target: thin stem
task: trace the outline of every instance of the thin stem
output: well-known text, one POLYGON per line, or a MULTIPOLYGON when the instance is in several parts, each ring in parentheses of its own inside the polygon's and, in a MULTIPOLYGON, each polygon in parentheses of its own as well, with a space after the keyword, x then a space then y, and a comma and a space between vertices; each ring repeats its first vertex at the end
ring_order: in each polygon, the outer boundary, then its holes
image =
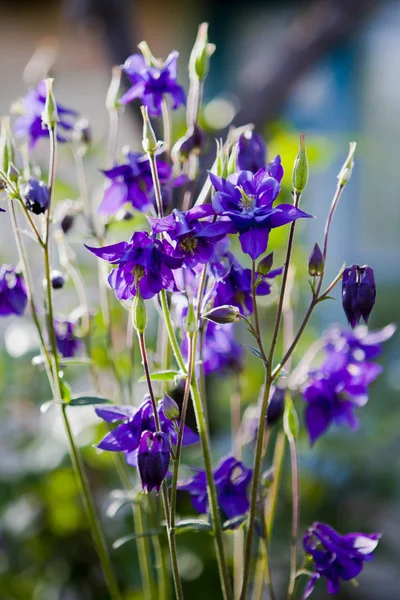
POLYGON ((163 134, 164 148, 167 159, 169 162, 172 143, 172 124, 171 113, 167 98, 168 97, 164 96, 161 105, 162 116, 163 126, 163 134))
POLYGON ((266 537, 264 541, 261 545, 261 550, 263 558, 265 575, 270 597, 270 600, 276 600, 276 597, 272 583, 272 579, 271 564, 269 558, 270 553, 269 548, 268 536, 266 533, 266 537))
POLYGON ((295 439, 291 435, 289 438, 289 444, 291 460, 292 480, 292 522, 291 545, 291 559, 290 578, 288 590, 288 600, 293 600, 295 588, 297 568, 297 547, 299 524, 299 505, 300 497, 299 478, 298 459, 295 439))
POLYGON ((163 217, 163 203, 162 198, 161 187, 159 178, 158 173, 156 161, 156 157, 154 153, 148 153, 148 155, 151 171, 154 188, 157 208, 158 217, 163 217))
POLYGON ((164 319, 167 329, 169 338, 175 358, 182 373, 187 374, 186 367, 175 333, 168 305, 167 297, 166 293, 163 288, 160 293, 160 300, 163 312, 164 319))
POLYGON ((256 264, 254 260, 252 262, 251 281, 252 299, 253 303, 254 325, 254 329, 256 336, 257 341, 265 366, 268 361, 264 348, 262 340, 259 319, 257 299, 256 290, 256 264))
POLYGON ((265 520, 266 530, 270 539, 271 537, 274 520, 277 504, 278 494, 283 467, 283 462, 285 454, 286 442, 286 436, 284 431, 280 431, 276 440, 273 461, 273 481, 269 491, 268 500, 266 504, 264 516, 265 520))

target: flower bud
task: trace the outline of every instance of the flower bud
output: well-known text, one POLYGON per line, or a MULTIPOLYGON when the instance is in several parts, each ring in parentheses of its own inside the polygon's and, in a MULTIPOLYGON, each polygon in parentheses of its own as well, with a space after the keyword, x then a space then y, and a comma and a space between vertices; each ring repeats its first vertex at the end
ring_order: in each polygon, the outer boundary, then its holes
POLYGON ((238 143, 234 144, 232 148, 229 156, 227 170, 227 174, 228 176, 234 174, 237 170, 237 161, 238 147, 238 143))
POLYGON ((192 153, 198 156, 203 152, 206 141, 206 136, 203 130, 196 124, 194 127, 190 127, 185 135, 176 142, 172 148, 171 155, 174 162, 183 162, 189 158, 192 153))
POLYGON ((215 323, 220 324, 226 324, 235 322, 239 321, 240 317, 240 312, 237 306, 229 305, 224 305, 212 309, 203 315, 203 318, 207 319, 215 323))
POLYGON ((298 416, 291 398, 288 394, 286 397, 284 413, 283 424, 284 429, 286 436, 290 439, 295 439, 298 437, 300 428, 299 423, 298 416))
POLYGON ((324 260, 323 255, 318 243, 315 243, 314 247, 309 257, 308 264, 309 275, 314 277, 322 275, 324 270, 324 260))
POLYGON ((267 276, 270 271, 272 267, 273 263, 273 252, 271 252, 260 260, 257 267, 257 271, 260 275, 267 276))
POLYGON ((208 23, 203 23, 199 25, 197 37, 191 53, 189 63, 189 70, 190 78, 193 79, 204 80, 207 75, 209 66, 209 59, 214 52, 216 48, 215 44, 208 43, 208 23))
POLYGON ((145 153, 150 154, 154 154, 160 147, 161 143, 157 141, 154 130, 153 129, 148 114, 148 109, 146 105, 146 107, 142 106, 141 109, 143 120, 143 131, 142 146, 145 153))
POLYGON ((354 156, 357 144, 354 142, 350 142, 349 149, 349 153, 337 177, 340 185, 344 187, 350 179, 354 165, 354 156))
POLYGON ((58 205, 56 210, 55 219, 59 225, 64 234, 67 234, 73 226, 76 216, 81 210, 80 204, 76 201, 69 200, 65 200, 62 204, 58 205))
POLYGON ((197 331, 198 327, 198 323, 197 316, 196 314, 192 303, 190 303, 187 312, 184 324, 184 328, 186 332, 190 335, 192 335, 197 331))
POLYGON ((295 161, 293 170, 292 175, 292 185, 293 189, 297 194, 301 194, 304 190, 307 184, 309 175, 309 167, 306 153, 305 144, 305 135, 303 132, 300 136, 300 146, 298 154, 295 161))
POLYGON ((266 422, 267 426, 271 426, 278 422, 281 418, 284 412, 285 404, 285 393, 286 393, 284 388, 274 388, 270 397, 268 405, 267 412, 266 422))
POLYGON ((166 418, 171 421, 178 419, 180 413, 179 408, 176 402, 169 395, 165 393, 162 402, 162 409, 166 418))
POLYGON ((342 289, 342 303, 349 325, 354 329, 359 323, 362 317, 367 324, 371 312, 375 303, 376 295, 376 289, 373 269, 366 265, 361 267, 358 265, 353 265, 343 271, 342 289))
POLYGON ((137 291, 132 304, 132 315, 133 325, 138 334, 143 334, 146 328, 147 324, 147 317, 145 303, 142 297, 139 286, 138 285, 137 291))
POLYGON ((9 162, 7 173, 8 179, 13 182, 15 183, 17 182, 20 175, 20 173, 16 166, 15 166, 13 162, 9 162))
POLYGON ((112 75, 109 87, 107 92, 106 99, 106 108, 109 113, 117 110, 121 106, 118 101, 121 77, 122 72, 120 66, 113 66, 112 69, 112 75))
POLYGON ((216 140, 217 147, 216 164, 216 174, 221 177, 226 178, 228 174, 227 171, 227 158, 226 154, 222 140, 216 140))
POLYGON ((238 141, 238 146, 237 165, 240 170, 250 171, 255 174, 259 169, 265 167, 266 163, 266 147, 261 136, 253 131, 249 130, 241 134, 238 141))
POLYGON ((167 473, 170 459, 170 448, 167 434, 160 432, 156 432, 144 431, 141 436, 139 444, 137 460, 139 475, 141 480, 143 491, 151 492, 154 488, 158 492, 163 481, 167 473))
POLYGON ((49 204, 49 192, 45 182, 34 178, 30 178, 27 183, 22 185, 20 189, 21 197, 24 202, 27 209, 37 215, 44 213, 47 209, 49 204))
POLYGON ((14 161, 14 155, 15 155, 11 129, 10 124, 10 117, 3 117, 1 120, 0 148, 0 169, 6 174, 8 173, 9 163, 14 161))
POLYGON ((52 288, 55 290, 62 289, 64 285, 65 281, 65 279, 63 275, 60 271, 54 270, 53 270, 50 275, 52 288))
POLYGON ((88 119, 82 118, 77 121, 74 127, 73 137, 75 142, 83 146, 87 146, 91 144, 92 140, 92 131, 88 119))
POLYGON ((46 100, 44 109, 41 116, 43 125, 50 129, 54 128, 55 126, 60 120, 57 108, 57 106, 53 91, 53 85, 54 79, 50 78, 45 79, 46 89, 46 100))

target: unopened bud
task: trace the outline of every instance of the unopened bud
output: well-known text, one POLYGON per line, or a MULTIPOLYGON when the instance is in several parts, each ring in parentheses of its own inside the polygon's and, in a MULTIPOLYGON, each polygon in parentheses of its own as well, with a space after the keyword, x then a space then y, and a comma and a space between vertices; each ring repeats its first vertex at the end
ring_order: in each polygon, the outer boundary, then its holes
POLYGON ((304 190, 307 184, 309 175, 309 167, 306 153, 305 144, 305 135, 303 132, 300 136, 300 146, 299 151, 294 164, 292 175, 292 185, 293 189, 297 194, 301 194, 304 190))
POLYGON ((300 428, 299 423, 298 417, 291 397, 287 394, 285 402, 285 408, 284 412, 283 425, 286 436, 290 439, 295 439, 298 437, 300 428))
POLYGON ((187 133, 174 144, 171 153, 172 159, 176 162, 183 162, 188 159, 191 154, 200 155, 204 149, 206 141, 206 136, 203 130, 196 124, 195 126, 188 129, 187 133))
POLYGON ((122 72, 120 66, 113 66, 112 69, 112 75, 109 87, 107 92, 106 99, 106 108, 109 113, 118 110, 121 106, 118 101, 120 85, 121 77, 122 72))
POLYGON ((214 52, 216 48, 215 44, 209 43, 208 40, 208 23, 203 23, 199 25, 196 41, 192 50, 189 62, 189 73, 191 79, 195 79, 204 80, 207 75, 209 66, 209 59, 214 52))
POLYGON ((235 143, 232 148, 229 156, 227 170, 227 174, 228 176, 234 174, 237 170, 237 161, 238 149, 238 145, 239 144, 235 143))
POLYGON ((354 156, 357 144, 354 142, 350 142, 349 153, 337 177, 340 185, 344 187, 350 179, 354 165, 354 156))
POLYGON ((0 168, 6 175, 8 172, 9 164, 14 161, 14 149, 9 117, 3 117, 1 120, 0 148, 0 168))
POLYGON ((321 250, 317 242, 316 243, 309 257, 308 264, 308 268, 310 276, 317 277, 322 275, 324 270, 324 258, 321 250))
POLYGON ((27 209, 37 215, 42 214, 46 211, 49 205, 50 199, 48 187, 44 181, 33 178, 30 178, 27 183, 22 185, 20 189, 22 199, 27 209))
POLYGON ((46 100, 44 109, 41 116, 43 125, 50 129, 54 128, 57 122, 59 122, 59 116, 53 90, 53 85, 54 79, 50 78, 45 79, 46 89, 46 100))
POLYGON ((147 324, 147 317, 145 303, 142 297, 139 286, 138 285, 135 297, 132 304, 132 319, 133 325, 138 334, 143 334, 146 328, 147 324))
POLYGON ((74 127, 73 137, 75 142, 84 146, 90 145, 92 141, 92 133, 90 125, 88 119, 84 118, 78 120, 74 127))
POLYGON ((203 319, 204 318, 218 324, 226 324, 235 322, 239 321, 240 317, 240 313, 239 309, 235 306, 231 305, 224 305, 212 309, 203 315, 203 319))
POLYGON ((260 260, 257 267, 257 272, 262 275, 265 276, 269 273, 272 267, 273 263, 273 252, 271 252, 260 260))
POLYGON ((197 330, 198 328, 198 322, 196 314, 192 303, 190 303, 188 307, 188 308, 184 325, 185 332, 192 336, 197 330))
POLYGON ((145 153, 150 154, 154 154, 161 146, 161 142, 158 142, 154 131, 152 127, 151 122, 148 115, 148 108, 143 106, 142 105, 141 109, 143 120, 143 131, 142 146, 145 153))
POLYGON ((281 418, 284 413, 285 403, 285 395, 286 393, 284 388, 274 388, 269 399, 267 411, 266 422, 267 426, 271 426, 278 422, 281 418))
POLYGON ((53 289, 55 290, 62 289, 64 285, 65 281, 65 279, 63 275, 60 271, 54 270, 51 273, 51 284, 53 289))
POLYGON ((222 140, 216 140, 217 147, 216 164, 216 174, 221 177, 226 178, 228 174, 227 171, 227 165, 226 154, 222 140))
POLYGON ((168 420, 173 421, 179 418, 180 411, 178 406, 176 402, 169 395, 165 393, 162 402, 162 407, 164 414, 168 420))

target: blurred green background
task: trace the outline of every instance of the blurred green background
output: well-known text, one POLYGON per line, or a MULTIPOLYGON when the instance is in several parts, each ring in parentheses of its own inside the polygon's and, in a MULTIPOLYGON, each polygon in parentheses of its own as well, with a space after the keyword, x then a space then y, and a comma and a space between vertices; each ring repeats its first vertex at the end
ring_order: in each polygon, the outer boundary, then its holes
MULTIPOLYGON (((206 85, 203 121, 210 132, 235 124, 255 123, 268 142, 269 158, 281 152, 288 185, 300 131, 306 131, 311 169, 310 183, 304 195, 304 209, 318 216, 314 222, 299 226, 301 241, 295 254, 296 278, 293 294, 298 322, 307 301, 306 259, 315 241, 321 241, 324 221, 335 186, 335 177, 353 139, 358 142, 355 172, 335 217, 329 254, 328 279, 344 263, 369 263, 375 270, 378 288, 377 303, 371 318, 371 330, 399 320, 400 180, 398 165, 400 130, 400 2, 364 0, 258 1, 203 2, 189 1, 67 0, 59 2, 18 1, 1 3, 0 38, 1 114, 49 69, 56 79, 56 97, 91 120, 94 136, 93 150, 88 158, 90 189, 94 197, 101 197, 103 182, 99 169, 105 166, 104 150, 108 124, 104 102, 112 64, 120 63, 146 38, 155 55, 166 56, 173 47, 181 51, 179 80, 188 87, 187 61, 199 21, 210 21, 209 40, 218 44, 206 85)), ((51 398, 44 373, 30 363, 37 351, 29 315, 1 321, 0 410, 0 600, 102 600, 107 598, 69 460, 60 419, 54 407, 41 415, 40 405, 51 398)), ((300 440, 301 492, 301 530, 316 520, 328 522, 341 531, 382 531, 383 537, 375 558, 359 578, 360 586, 342 585, 340 599, 393 600, 399 597, 400 547, 400 471, 399 340, 393 337, 380 360, 386 369, 371 389, 370 402, 362 409, 360 429, 356 433, 333 429, 310 450, 305 434, 300 440)), ((112 457, 97 452, 92 446, 105 432, 90 408, 70 409, 74 431, 83 454, 109 543, 134 531, 129 507, 124 507, 112 518, 107 516, 113 489, 120 487, 112 457)), ((177 538, 186 595, 193 600, 220 597, 212 544, 206 533, 177 538)), ((215 462, 230 450, 230 400, 235 384, 234 378, 209 377, 207 389, 215 462)), ((284 464, 286 476, 280 495, 272 548, 272 564, 277 589, 284 585, 287 577, 291 502, 288 464, 284 464)), ((111 552, 126 600, 142 599, 135 541, 131 541, 111 552)), ((295 362, 330 322, 346 323, 338 300, 321 304, 295 355, 295 362)), ((78 198, 75 174, 68 148, 60 149, 57 199, 78 198)), ((244 404, 255 403, 262 380, 261 367, 250 353, 241 380, 244 404)), ((120 374, 127 378, 129 362, 125 338, 125 311, 114 302, 113 313, 120 374)), ((71 239, 90 286, 90 303, 97 309, 95 261, 82 250, 83 237, 78 226, 71 239)), ((105 395, 115 393, 104 349, 106 333, 96 315, 94 344, 97 363, 103 367, 102 386, 105 395)), ((119 145, 140 146, 139 126, 135 110, 125 112, 119 145)), ((1 262, 17 262, 6 215, 1 218, 1 262)), ((87 367, 68 367, 67 377, 76 393, 91 390, 87 367)), ((57 302, 57 311, 66 314, 77 306, 71 285, 57 302)), ((282 264, 285 229, 270 239, 278 264, 282 264)), ((119 240, 131 234, 132 222, 113 225, 112 236, 119 240)), ((263 304, 262 317, 267 332, 273 317, 269 300, 263 304)), ((200 449, 194 448, 184 454, 190 464, 200 464, 200 449)), ((179 513, 193 514, 188 497, 179 498, 179 513)), ((32 265, 39 290, 42 274, 32 247, 32 265)), ((38 147, 36 158, 45 169, 47 146, 45 142, 38 147)), ((174 115, 177 133, 184 128, 184 113, 174 115)), ((135 383, 135 403, 140 402, 145 387, 135 383)), ((327 597, 322 583, 312 596, 317 600, 327 597)), ((149 337, 150 348, 155 348, 155 331, 149 337)), ((251 453, 244 453, 245 462, 251 465, 251 453)), ((136 375, 140 376, 140 363, 136 356, 136 375)))

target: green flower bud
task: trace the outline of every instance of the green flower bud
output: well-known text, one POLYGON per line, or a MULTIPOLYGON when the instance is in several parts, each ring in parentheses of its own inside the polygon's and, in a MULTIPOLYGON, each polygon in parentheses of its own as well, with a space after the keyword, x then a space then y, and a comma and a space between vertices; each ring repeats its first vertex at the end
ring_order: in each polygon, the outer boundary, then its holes
POLYGON ((135 329, 139 334, 143 334, 146 328, 147 322, 147 317, 145 303, 142 297, 139 286, 137 289, 136 295, 133 301, 132 308, 132 319, 133 325, 135 329))
POLYGON ((216 48, 215 44, 208 43, 208 23, 203 23, 199 25, 196 41, 192 50, 189 62, 189 70, 190 78, 193 79, 204 80, 207 75, 209 67, 209 59, 214 52, 216 48))
POLYGON ((349 149, 349 153, 337 177, 340 185, 344 187, 350 179, 354 165, 354 156, 357 144, 354 142, 350 142, 349 149))
POLYGON ((190 303, 188 309, 185 321, 184 326, 185 331, 190 335, 192 335, 197 331, 198 327, 198 323, 197 316, 196 314, 192 303, 190 303))
POLYGON ((240 317, 240 313, 239 309, 235 306, 231 305, 224 305, 212 309, 203 315, 203 318, 207 319, 215 323, 220 324, 225 324, 239 321, 240 317))
POLYGON ((257 272, 262 275, 265 276, 269 273, 272 267, 273 263, 273 252, 271 252, 260 260, 257 267, 257 272))
POLYGON ((41 116, 43 125, 44 125, 49 129, 55 128, 56 123, 60 121, 58 113, 57 106, 53 91, 53 85, 54 79, 50 78, 45 79, 46 89, 46 100, 44 109, 41 116))
POLYGON ((162 405, 163 411, 167 419, 173 421, 179 418, 180 411, 178 406, 176 402, 169 395, 165 393, 163 398, 162 405))
POLYGON ((323 275, 324 265, 324 260, 323 255, 318 243, 316 243, 309 257, 308 266, 309 274, 314 277, 323 275))
POLYGON ((235 143, 232 148, 229 157, 227 170, 227 174, 228 176, 235 173, 237 169, 237 161, 238 149, 238 145, 239 144, 235 143))
POLYGON ((285 407, 283 419, 283 427, 286 435, 288 439, 292 438, 295 439, 298 437, 300 428, 299 423, 298 417, 291 397, 287 394, 285 401, 285 407))
POLYGON ((106 97, 106 108, 109 113, 118 110, 121 106, 118 101, 119 97, 120 84, 122 72, 120 66, 113 66, 112 69, 112 75, 106 97))
POLYGON ((295 161, 293 170, 292 175, 292 185, 293 189, 297 194, 301 194, 304 190, 307 184, 309 175, 309 167, 305 147, 305 135, 303 132, 300 136, 300 146, 298 154, 295 161))
POLYGON ((12 133, 10 125, 10 117, 3 117, 1 120, 0 149, 0 168, 6 175, 8 172, 9 164, 14 161, 14 157, 15 155, 13 142, 12 133))
POLYGON ((19 171, 12 161, 10 162, 8 166, 7 175, 9 180, 15 183, 17 182, 20 174, 19 171))
POLYGON ((153 154, 161 147, 162 143, 157 140, 155 133, 152 127, 150 119, 148 115, 148 111, 147 107, 142 106, 141 110, 143 118, 143 131, 142 146, 145 153, 149 154, 153 154))
POLYGON ((226 154, 222 140, 216 140, 217 147, 216 164, 216 174, 226 179, 227 175, 227 165, 226 154))

